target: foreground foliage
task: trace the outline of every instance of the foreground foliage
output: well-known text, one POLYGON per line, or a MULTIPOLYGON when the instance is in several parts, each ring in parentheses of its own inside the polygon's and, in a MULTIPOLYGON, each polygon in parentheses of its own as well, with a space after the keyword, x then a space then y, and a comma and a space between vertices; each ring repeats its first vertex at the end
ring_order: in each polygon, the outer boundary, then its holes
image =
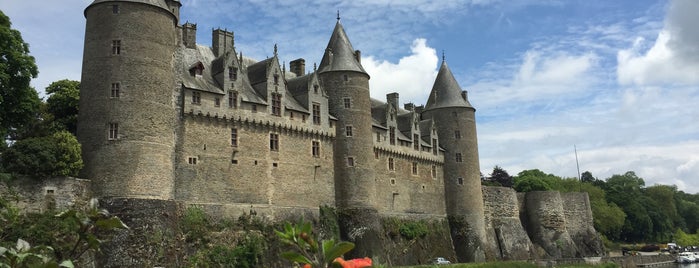
POLYGON ((42 213, 23 213, 9 201, 0 196, 0 222, 4 225, 0 230, 0 267, 73 267, 73 263, 80 261, 86 253, 94 253, 99 251, 100 244, 111 236, 113 230, 128 228, 120 219, 115 216, 110 215, 107 211, 98 209, 95 201, 90 204, 77 205, 70 209, 60 212, 50 210, 42 213))

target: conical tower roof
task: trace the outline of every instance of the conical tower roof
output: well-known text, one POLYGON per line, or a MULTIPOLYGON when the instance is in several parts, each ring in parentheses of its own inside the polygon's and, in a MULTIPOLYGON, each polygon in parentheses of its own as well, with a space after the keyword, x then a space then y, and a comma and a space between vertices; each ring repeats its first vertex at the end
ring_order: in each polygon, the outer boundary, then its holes
POLYGON ((334 71, 351 71, 360 72, 368 75, 359 62, 356 57, 355 51, 346 34, 338 18, 337 22, 325 52, 318 69, 320 73, 334 71))
POLYGON ((447 65, 445 60, 443 60, 434 84, 425 107, 426 110, 449 107, 456 107, 473 108, 473 107, 466 98, 462 96, 462 90, 461 88, 455 79, 452 73, 447 65))

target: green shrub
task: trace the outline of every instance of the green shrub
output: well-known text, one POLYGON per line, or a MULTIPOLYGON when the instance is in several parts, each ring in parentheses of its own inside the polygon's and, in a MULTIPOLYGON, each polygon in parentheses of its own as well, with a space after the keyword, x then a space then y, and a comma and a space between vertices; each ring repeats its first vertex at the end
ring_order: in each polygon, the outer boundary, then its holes
POLYGON ((182 232, 185 236, 187 242, 199 242, 204 243, 208 241, 207 236, 209 227, 209 222, 206 214, 202 208, 195 206, 191 206, 186 209, 182 218, 180 222, 180 228, 182 232))
POLYGON ((428 233, 428 229, 424 222, 407 221, 402 223, 399 228, 399 232, 401 236, 407 239, 411 240, 420 237, 424 237, 428 233))

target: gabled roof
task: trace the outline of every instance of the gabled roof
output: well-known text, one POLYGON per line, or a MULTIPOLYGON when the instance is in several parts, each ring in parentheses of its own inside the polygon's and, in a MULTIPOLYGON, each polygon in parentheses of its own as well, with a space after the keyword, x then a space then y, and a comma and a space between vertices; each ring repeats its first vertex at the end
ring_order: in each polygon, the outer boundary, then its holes
POLYGON ((447 65, 445 60, 443 60, 436 79, 424 110, 427 110, 449 107, 455 107, 474 108, 462 95, 462 90, 455 79, 452 73, 447 65))
POLYGON ((327 46, 327 48, 318 69, 319 73, 334 71, 353 71, 363 73, 368 75, 361 65, 360 61, 357 61, 355 51, 350 42, 338 18, 338 20, 327 46))
POLYGON ((250 82, 253 86, 256 84, 267 81, 267 72, 268 66, 275 58, 271 57, 248 66, 247 68, 247 72, 250 82))

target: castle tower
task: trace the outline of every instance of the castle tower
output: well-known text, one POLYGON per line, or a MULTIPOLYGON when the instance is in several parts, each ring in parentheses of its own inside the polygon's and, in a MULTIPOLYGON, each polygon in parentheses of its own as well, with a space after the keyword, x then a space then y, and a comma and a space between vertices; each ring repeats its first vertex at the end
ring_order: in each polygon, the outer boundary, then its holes
POLYGON ((174 107, 173 90, 176 84, 173 69, 173 57, 177 41, 176 31, 180 4, 178 0, 95 0, 85 9, 86 25, 80 96, 80 107, 77 136, 82 146, 82 152, 85 165, 81 175, 93 181, 96 196, 104 198, 173 199, 173 172, 176 114, 174 107))
POLYGON ((372 164, 373 151, 371 107, 369 89, 369 76, 361 65, 359 52, 354 50, 339 20, 339 17, 318 70, 320 81, 328 92, 329 112, 337 118, 336 133, 334 148, 335 185, 336 203, 340 218, 340 227, 343 237, 355 243, 357 248, 351 254, 358 256, 372 256, 380 251, 380 244, 379 237, 381 227, 379 223, 377 210, 374 206, 375 176, 372 164))
POLYGON ((446 150, 444 157, 444 181, 447 213, 449 218, 454 246, 460 262, 473 262, 484 261, 487 254, 484 246, 486 239, 484 220, 484 208, 480 180, 480 174, 475 117, 475 109, 468 101, 466 91, 462 91, 443 58, 443 60, 435 82, 422 115, 423 119, 433 118, 440 141, 446 150))

